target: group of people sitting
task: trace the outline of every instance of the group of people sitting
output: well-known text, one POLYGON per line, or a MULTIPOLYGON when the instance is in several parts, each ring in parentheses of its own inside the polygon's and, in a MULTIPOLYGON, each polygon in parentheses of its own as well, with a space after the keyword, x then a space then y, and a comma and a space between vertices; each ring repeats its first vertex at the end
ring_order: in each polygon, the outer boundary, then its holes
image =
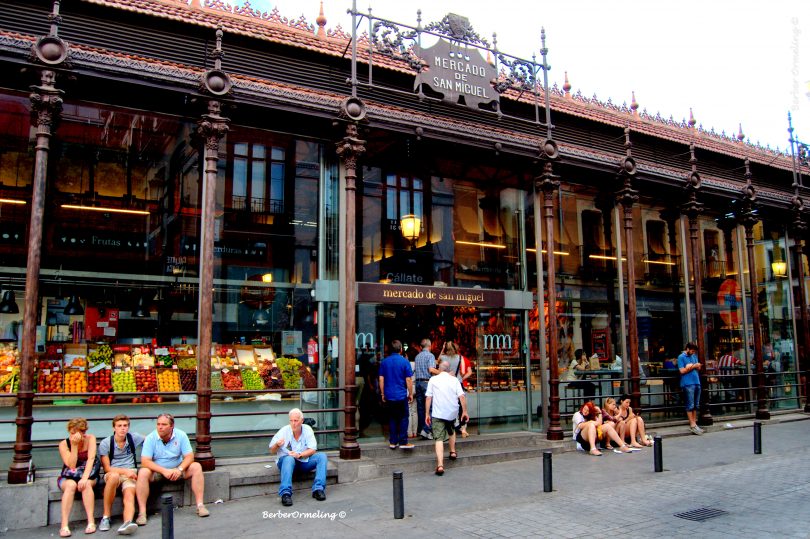
POLYGON ((617 406, 615 399, 609 397, 605 400, 601 409, 590 400, 584 403, 580 409, 573 417, 573 437, 577 444, 578 449, 587 451, 594 456, 603 456, 599 446, 607 450, 612 450, 616 453, 627 453, 640 450, 654 444, 647 437, 643 419, 634 413, 630 404, 632 399, 627 395, 622 395, 617 406))
POLYGON ((112 505, 119 487, 122 493, 124 521, 117 530, 119 535, 130 535, 147 522, 146 507, 151 483, 162 480, 173 481, 188 480, 197 504, 197 516, 206 517, 210 514, 203 503, 204 477, 200 464, 195 462, 193 452, 187 434, 175 428, 172 414, 163 413, 157 417, 155 430, 147 436, 129 432, 130 419, 121 413, 112 420, 113 434, 102 439, 97 447, 96 437, 88 432, 88 421, 83 418, 72 418, 67 425, 68 436, 58 445, 63 467, 56 484, 62 490, 60 537, 69 537, 71 533, 68 523, 76 493, 81 497, 87 518, 86 535, 97 531, 94 513, 95 494, 93 489, 104 471, 103 514, 97 530, 104 531, 110 530, 112 505), (142 446, 139 467, 136 451, 137 446, 142 446), (135 519, 136 501, 140 513, 135 519))

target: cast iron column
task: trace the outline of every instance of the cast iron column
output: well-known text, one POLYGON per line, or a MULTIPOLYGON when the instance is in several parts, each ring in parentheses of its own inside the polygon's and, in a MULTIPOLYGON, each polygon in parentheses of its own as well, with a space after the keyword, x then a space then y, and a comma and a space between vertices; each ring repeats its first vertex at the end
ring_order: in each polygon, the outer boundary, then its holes
MULTIPOLYGON (((195 460, 200 463, 204 471, 215 470, 215 459, 212 452, 210 423, 211 417, 211 362, 210 355, 212 340, 213 304, 214 239, 216 190, 219 146, 221 140, 228 132, 228 119, 221 116, 221 101, 212 98, 208 102, 208 113, 203 115, 198 122, 197 133, 204 143, 204 172, 202 192, 202 204, 200 250, 200 267, 198 309, 198 347, 197 356, 198 366, 196 424, 196 443, 195 460)), ((218 28, 216 34, 217 40, 216 49, 211 53, 215 60, 215 68, 205 73, 202 78, 203 88, 207 94, 219 97, 229 93, 231 86, 230 77, 220 69, 222 53, 221 47, 222 31, 218 28)))
MULTIPOLYGON (((35 165, 32 186, 32 198, 28 240, 20 368, 20 381, 17 399, 16 436, 12 461, 8 473, 8 484, 22 484, 27 482, 29 472, 34 473, 35 469, 31 453, 31 439, 33 419, 33 402, 35 390, 33 383, 36 360, 36 327, 39 314, 38 310, 42 233, 50 140, 62 109, 62 91, 54 87, 56 71, 46 68, 40 72, 40 86, 31 86, 32 92, 30 96, 32 125, 36 127, 35 165)), ((34 61, 49 67, 58 67, 65 63, 68 53, 68 45, 57 36, 58 26, 61 19, 57 0, 49 17, 51 24, 50 34, 40 38, 33 47, 34 61)))
MULTIPOLYGON (((548 307, 548 325, 549 395, 549 424, 547 430, 547 440, 562 440, 564 436, 560 423, 559 396, 559 360, 557 344, 558 338, 558 331, 556 315, 556 284, 554 230, 554 215, 553 210, 554 194, 561 184, 558 177, 553 174, 553 166, 552 161, 558 154, 556 144, 550 140, 545 140, 543 150, 546 157, 541 175, 535 179, 535 189, 543 192, 543 204, 545 227, 546 266, 547 278, 546 284, 548 307)), ((538 316, 544 316, 542 300, 538 304, 538 316)))
POLYGON ((746 186, 742 191, 742 206, 740 218, 745 230, 749 277, 749 285, 751 296, 751 312, 753 325, 754 347, 754 355, 756 374, 756 380, 757 408, 755 416, 758 419, 770 419, 770 413, 768 409, 767 395, 763 365, 762 348, 761 326, 757 296, 757 288, 756 267, 754 249, 753 228, 759 220, 756 210, 756 192, 751 182, 752 175, 750 171, 749 160, 746 158, 745 165, 746 170, 745 177, 747 182, 746 186))
MULTIPOLYGON (((635 286, 636 282, 635 275, 634 237, 633 230, 633 206, 639 200, 638 191, 632 188, 632 180, 636 173, 636 165, 631 153, 630 128, 624 128, 626 157, 621 160, 618 176, 623 183, 623 188, 616 193, 617 201, 622 204, 623 214, 624 240, 626 245, 627 261, 627 317, 628 347, 627 354, 630 358, 624 358, 625 362, 629 361, 630 371, 630 389, 632 406, 637 409, 641 409, 637 317, 635 286)), ((621 260, 617 260, 617 264, 621 264, 621 260)))
POLYGON ((701 384, 700 407, 699 411, 698 424, 703 425, 713 425, 713 418, 710 411, 708 380, 706 376, 706 360, 704 312, 702 300, 702 279, 698 216, 703 212, 703 204, 697 200, 697 194, 700 190, 702 181, 697 171, 697 161, 694 150, 694 144, 690 144, 690 163, 693 170, 687 179, 686 188, 690 199, 682 206, 682 210, 689 220, 690 240, 690 252, 694 285, 694 296, 696 327, 695 331, 698 350, 698 356, 703 367, 699 372, 701 384))
POLYGON ((345 219, 345 249, 342 254, 345 271, 344 282, 340 283, 344 293, 345 304, 341 306, 343 310, 343 325, 340 332, 345 391, 344 411, 345 423, 340 449, 340 458, 348 460, 360 459, 361 451, 357 438, 355 390, 355 345, 354 338, 356 331, 356 206, 355 204, 357 159, 365 152, 365 141, 358 137, 358 122, 365 117, 365 107, 360 99, 353 97, 345 99, 341 106, 341 116, 349 120, 346 124, 344 138, 337 143, 337 153, 345 169, 345 211, 342 215, 345 219))
POLYGON ((805 268, 803 258, 803 246, 807 230, 807 226, 802 217, 803 201, 797 196, 793 198, 794 219, 792 226, 794 233, 794 249, 796 254, 797 264, 796 272, 798 277, 799 293, 798 301, 800 306, 801 328, 802 335, 801 339, 803 354, 802 358, 797 357, 797 370, 804 370, 805 374, 804 394, 805 398, 804 412, 810 412, 810 364, 810 324, 808 320, 808 312, 806 298, 805 268))

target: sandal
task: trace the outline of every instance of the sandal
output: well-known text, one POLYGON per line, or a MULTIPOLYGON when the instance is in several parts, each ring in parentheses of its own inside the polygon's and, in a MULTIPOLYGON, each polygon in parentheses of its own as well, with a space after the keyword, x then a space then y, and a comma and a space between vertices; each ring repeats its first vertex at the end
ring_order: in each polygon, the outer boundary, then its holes
POLYGON ((466 438, 469 437, 469 433, 465 430, 462 430, 461 432, 462 438, 466 438))
POLYGON ((613 446, 609 444, 606 444, 605 447, 606 450, 612 450, 613 448, 613 446))
POLYGON ((449 453, 449 459, 452 460, 456 460, 458 456, 457 454, 458 453, 454 451, 449 453))
POLYGON ((86 534, 92 534, 96 532, 96 523, 92 523, 87 525, 84 532, 86 534))
POLYGON ((442 476, 444 473, 444 467, 440 465, 441 466, 437 466, 435 471, 435 475, 440 476, 442 476))
POLYGON ((592 449, 588 452, 593 456, 601 456, 603 455, 602 452, 597 449, 592 449))
POLYGON ((71 530, 67 527, 62 527, 59 533, 60 537, 69 537, 72 535, 71 530))

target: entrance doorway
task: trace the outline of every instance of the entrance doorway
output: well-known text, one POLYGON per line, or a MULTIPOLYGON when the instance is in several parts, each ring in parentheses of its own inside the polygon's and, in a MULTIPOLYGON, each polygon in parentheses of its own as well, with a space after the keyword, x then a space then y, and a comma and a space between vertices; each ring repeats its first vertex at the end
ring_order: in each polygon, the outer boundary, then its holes
MULTIPOLYGON (((387 435, 387 416, 381 404, 377 377, 380 362, 389 354, 391 340, 401 340, 404 348, 403 354, 412 362, 421 349, 419 345, 423 338, 431 339, 433 355, 438 358, 446 341, 453 341, 472 369, 472 374, 463 383, 467 398, 471 420, 467 431, 472 434, 522 429, 527 427, 526 359, 523 351, 523 312, 498 308, 384 304, 358 303, 356 345, 357 380, 362 380, 363 389, 358 398, 360 436, 371 441, 383 441, 387 435)), ((416 435, 416 415, 414 403, 410 433, 416 435)))

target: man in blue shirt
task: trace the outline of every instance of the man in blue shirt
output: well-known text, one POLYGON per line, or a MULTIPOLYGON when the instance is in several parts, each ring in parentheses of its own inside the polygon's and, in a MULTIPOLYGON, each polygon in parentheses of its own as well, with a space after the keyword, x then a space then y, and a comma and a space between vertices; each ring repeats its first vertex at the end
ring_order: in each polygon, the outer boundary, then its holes
POLYGON ((317 453, 317 443, 313 430, 309 425, 303 424, 304 417, 301 409, 295 408, 289 411, 289 424, 281 428, 273 437, 269 445, 270 453, 279 455, 276 462, 281 474, 281 482, 278 490, 283 506, 292 506, 292 478, 295 471, 309 472, 315 468, 315 477, 312 488, 312 497, 319 501, 326 501, 325 488, 327 465, 327 457, 322 453, 317 453))
POLYGON ((402 345, 399 340, 395 340, 391 343, 392 353, 381 362, 379 373, 379 385, 383 403, 388 410, 389 420, 389 449, 413 449, 414 445, 408 442, 408 433, 409 413, 408 406, 413 399, 413 371, 408 360, 401 355, 402 345))
POLYGON ((156 429, 145 438, 141 454, 142 466, 138 473, 136 492, 139 509, 139 515, 135 522, 141 527, 147 523, 146 506, 149 493, 149 483, 160 480, 177 481, 185 479, 190 481, 192 493, 195 497, 198 517, 206 517, 210 515, 203 502, 204 492, 204 480, 202 468, 199 463, 194 462, 194 455, 187 434, 181 430, 174 427, 174 417, 170 414, 164 413, 157 416, 156 429))
POLYGON ((681 375, 680 384, 684 394, 686 414, 689 421, 691 432, 696 435, 701 435, 704 431, 697 424, 696 420, 699 403, 701 389, 699 373, 702 366, 697 355, 697 346, 692 342, 686 344, 686 351, 680 354, 678 358, 678 367, 681 375))
POLYGON ((421 351, 415 358, 415 367, 414 372, 415 384, 415 397, 417 405, 417 433, 424 439, 432 439, 431 429, 426 424, 426 404, 426 394, 428 383, 432 375, 431 370, 436 368, 436 358, 431 352, 431 341, 426 338, 421 341, 421 351))

